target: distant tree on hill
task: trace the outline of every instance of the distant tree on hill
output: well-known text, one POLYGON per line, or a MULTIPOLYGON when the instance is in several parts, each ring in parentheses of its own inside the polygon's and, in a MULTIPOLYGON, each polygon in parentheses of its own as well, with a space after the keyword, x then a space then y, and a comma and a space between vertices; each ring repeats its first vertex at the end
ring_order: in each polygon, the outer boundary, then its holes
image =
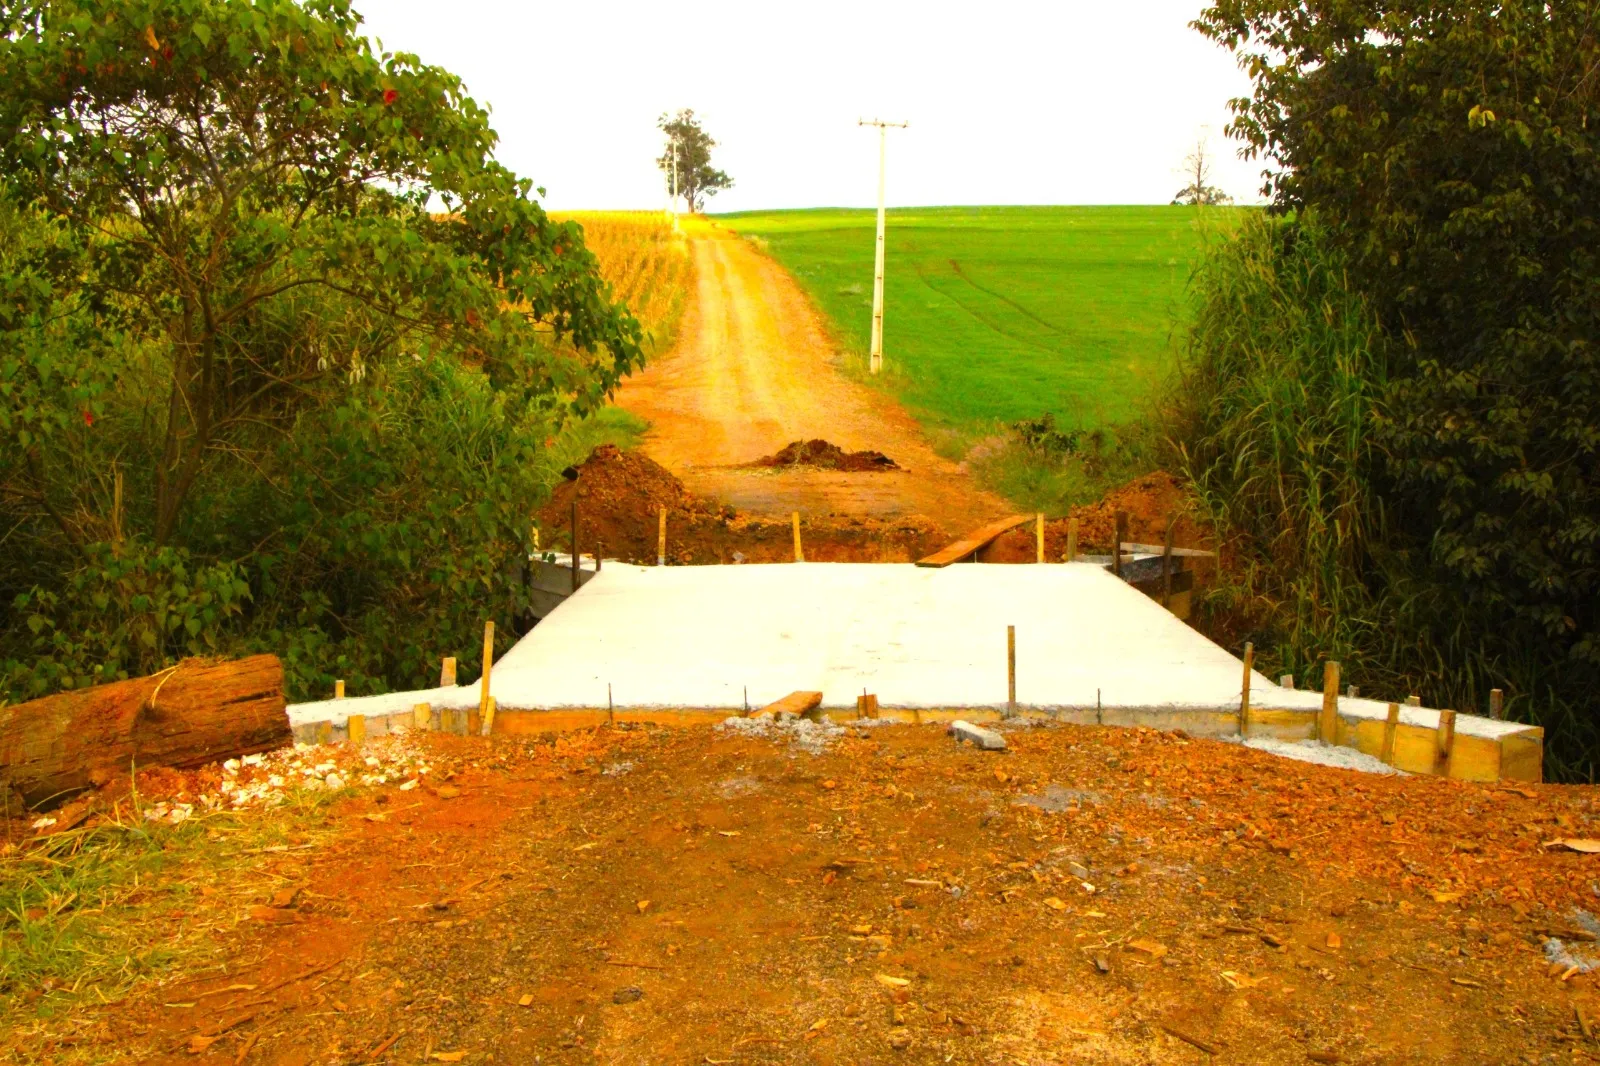
POLYGON ((663 173, 669 192, 674 189, 684 197, 691 214, 703 210, 706 199, 719 191, 733 187, 733 180, 724 172, 711 166, 711 150, 718 143, 706 133, 692 110, 682 109, 674 116, 663 114, 658 121, 658 126, 667 136, 667 145, 657 164, 663 173))
POLYGON ((1209 184, 1211 176, 1212 165, 1206 136, 1202 135, 1197 141, 1195 147, 1184 161, 1184 172, 1190 182, 1174 196, 1174 203, 1190 205, 1221 205, 1231 203, 1233 199, 1219 188, 1209 184))

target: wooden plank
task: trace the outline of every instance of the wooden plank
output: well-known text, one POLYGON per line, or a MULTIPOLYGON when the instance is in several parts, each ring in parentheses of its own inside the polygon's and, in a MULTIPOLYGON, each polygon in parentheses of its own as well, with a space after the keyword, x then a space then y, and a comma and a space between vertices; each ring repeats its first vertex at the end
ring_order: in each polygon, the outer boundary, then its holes
MULTIPOLYGON (((1130 542, 1123 545, 1124 554, 1135 554, 1157 556, 1164 554, 1166 550, 1165 544, 1157 545, 1130 542)), ((1174 546, 1171 550, 1172 557, 1182 558, 1209 559, 1217 557, 1215 552, 1199 549, 1178 547, 1174 546)))
POLYGON ((358 714, 351 714, 347 720, 347 730, 350 745, 355 748, 360 748, 364 745, 366 738, 366 716, 358 714))
POLYGON ((413 705, 412 718, 412 728, 416 730, 431 730, 433 726, 432 706, 427 703, 418 703, 413 705))
POLYGON ((748 717, 775 716, 780 713, 786 713, 798 716, 804 716, 809 712, 817 710, 821 705, 823 693, 814 691, 796 691, 751 713, 748 717))
POLYGON ((1501 753, 1498 779, 1505 780, 1537 783, 1542 781, 1543 729, 1531 728, 1526 731, 1508 736, 1501 740, 1501 753))
POLYGON ((455 657, 445 657, 442 661, 440 687, 451 687, 456 685, 457 661, 455 657))
POLYGON ((928 557, 917 561, 916 566, 930 568, 941 568, 960 561, 975 553, 1003 534, 1028 521, 1029 515, 1012 515, 1006 518, 987 524, 928 557))
POLYGON ((1451 758, 1454 751, 1456 716, 1455 710, 1440 710, 1439 715, 1439 723, 1436 735, 1437 746, 1436 753, 1435 773, 1441 776, 1449 776, 1451 758))

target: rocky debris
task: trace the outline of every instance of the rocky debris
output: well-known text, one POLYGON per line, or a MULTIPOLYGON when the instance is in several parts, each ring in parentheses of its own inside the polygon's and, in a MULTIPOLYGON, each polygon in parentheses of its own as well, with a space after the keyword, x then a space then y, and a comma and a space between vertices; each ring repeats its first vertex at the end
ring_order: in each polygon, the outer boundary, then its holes
POLYGON ((752 737, 790 740, 794 748, 816 756, 822 754, 831 743, 846 733, 844 728, 825 719, 815 721, 781 712, 773 715, 758 717, 730 717, 717 726, 718 731, 752 737))
POLYGON ((822 438, 793 442, 774 454, 754 461, 751 466, 779 469, 804 467, 851 472, 893 471, 901 469, 892 459, 880 452, 868 450, 848 452, 822 438))
POLYGON ((963 720, 958 720, 951 723, 947 730, 947 734, 953 737, 958 743, 969 742, 981 750, 990 751, 1006 750, 1007 745, 1004 737, 997 732, 974 725, 963 720))

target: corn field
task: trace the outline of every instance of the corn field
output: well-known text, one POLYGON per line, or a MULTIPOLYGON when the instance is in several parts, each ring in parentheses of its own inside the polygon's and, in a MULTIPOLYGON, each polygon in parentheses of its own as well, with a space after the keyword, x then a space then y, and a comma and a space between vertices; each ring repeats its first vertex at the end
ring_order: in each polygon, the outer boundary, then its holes
POLYGON ((660 355, 671 345, 692 279, 692 262, 685 239, 673 230, 670 219, 661 212, 584 212, 557 216, 560 221, 574 221, 582 227, 587 248, 598 258, 602 277, 612 288, 614 297, 622 300, 647 332, 647 351, 660 355))

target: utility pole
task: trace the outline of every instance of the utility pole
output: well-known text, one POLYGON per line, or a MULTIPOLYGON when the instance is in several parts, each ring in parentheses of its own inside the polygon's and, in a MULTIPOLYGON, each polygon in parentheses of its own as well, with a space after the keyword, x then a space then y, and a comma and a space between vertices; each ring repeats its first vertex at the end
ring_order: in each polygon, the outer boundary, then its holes
POLYGON ((675 136, 672 142, 673 156, 673 163, 672 186, 673 192, 672 207, 674 232, 678 232, 679 228, 678 214, 679 202, 678 179, 678 143, 675 136))
POLYGON ((882 365, 882 327, 884 300, 885 244, 885 190, 886 134, 888 128, 908 128, 909 122, 894 123, 876 119, 870 121, 862 119, 857 124, 861 126, 873 126, 879 129, 880 141, 874 293, 869 367, 872 374, 880 373, 882 365))

